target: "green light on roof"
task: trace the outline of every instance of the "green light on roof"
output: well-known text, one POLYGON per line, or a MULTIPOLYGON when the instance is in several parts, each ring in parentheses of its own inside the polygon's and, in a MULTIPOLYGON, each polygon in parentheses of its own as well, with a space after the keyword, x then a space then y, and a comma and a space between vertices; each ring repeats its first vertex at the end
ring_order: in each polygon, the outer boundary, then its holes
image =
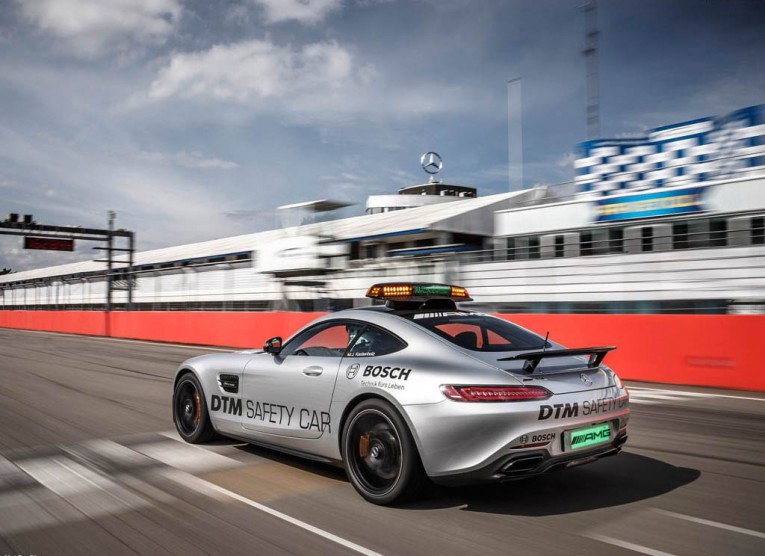
POLYGON ((451 287, 443 285, 414 285, 413 288, 412 295, 419 296, 451 296, 451 287))

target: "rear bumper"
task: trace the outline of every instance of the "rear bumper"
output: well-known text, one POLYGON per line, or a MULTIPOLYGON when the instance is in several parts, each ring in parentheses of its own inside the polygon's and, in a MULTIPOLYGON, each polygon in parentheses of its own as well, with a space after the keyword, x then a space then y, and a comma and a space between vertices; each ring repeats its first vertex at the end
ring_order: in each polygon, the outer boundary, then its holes
POLYGON ((595 449, 562 455, 553 456, 545 449, 512 454, 494 461, 486 466, 468 472, 430 477, 434 482, 444 485, 461 485, 475 483, 512 481, 589 463, 602 458, 618 454, 627 439, 627 431, 620 431, 619 435, 612 441, 595 449))
MULTIPOLYGON (((535 401, 500 403, 461 403, 448 400, 439 403, 405 406, 403 412, 414 436, 425 471, 434 481, 448 477, 481 473, 490 478, 496 475, 495 471, 511 460, 530 454, 542 457, 538 464, 546 464, 547 460, 562 461, 570 456, 577 460, 590 453, 603 451, 606 446, 618 447, 617 442, 626 429, 629 418, 629 405, 626 393, 614 388, 559 395, 542 402, 535 401), (608 442, 573 451, 566 444, 567 434, 574 430, 608 423, 611 433, 608 442)), ((532 474, 538 470, 530 469, 532 474)))

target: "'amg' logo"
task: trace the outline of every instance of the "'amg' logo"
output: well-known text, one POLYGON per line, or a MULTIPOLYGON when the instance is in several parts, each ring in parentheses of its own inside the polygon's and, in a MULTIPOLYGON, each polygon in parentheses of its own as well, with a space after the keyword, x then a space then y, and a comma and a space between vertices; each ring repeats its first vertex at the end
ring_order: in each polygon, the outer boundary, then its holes
POLYGON ((607 440, 610 435, 610 429, 602 429, 604 430, 593 432, 589 432, 585 434, 579 435, 572 438, 572 447, 577 445, 594 441, 607 440))

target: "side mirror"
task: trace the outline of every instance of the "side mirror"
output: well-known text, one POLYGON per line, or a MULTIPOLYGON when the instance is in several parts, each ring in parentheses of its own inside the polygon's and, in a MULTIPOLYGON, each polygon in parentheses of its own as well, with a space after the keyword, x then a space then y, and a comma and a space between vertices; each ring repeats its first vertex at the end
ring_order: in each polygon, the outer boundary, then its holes
POLYGON ((270 353, 274 355, 278 354, 281 350, 282 346, 282 337, 273 337, 265 342, 263 349, 266 353, 270 353))

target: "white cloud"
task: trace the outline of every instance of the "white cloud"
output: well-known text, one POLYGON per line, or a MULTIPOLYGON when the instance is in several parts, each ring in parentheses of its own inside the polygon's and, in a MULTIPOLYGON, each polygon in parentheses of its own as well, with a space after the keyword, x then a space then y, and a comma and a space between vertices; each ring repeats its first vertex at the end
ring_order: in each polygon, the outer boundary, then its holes
POLYGON ((201 153, 194 151, 190 152, 184 151, 180 151, 176 153, 166 153, 151 151, 140 151, 136 157, 142 160, 153 162, 164 163, 188 168, 209 169, 221 169, 226 170, 239 168, 239 164, 229 161, 217 158, 204 157, 201 153))
POLYGON ((340 9, 342 2, 341 0, 249 0, 253 3, 262 7, 267 22, 274 23, 283 21, 294 20, 304 24, 315 24, 325 19, 330 12, 340 9))
POLYGON ((164 99, 176 96, 183 98, 207 98, 245 103, 266 99, 300 95, 311 93, 321 94, 328 89, 336 89, 352 85, 355 80, 362 77, 362 70, 354 67, 351 54, 334 42, 308 44, 299 50, 288 47, 278 46, 268 41, 253 40, 229 45, 217 45, 205 51, 174 55, 169 64, 151 85, 149 95, 152 99, 164 99))
POLYGON ((36 0, 30 1, 16 0, 24 17, 42 30, 61 40, 68 50, 77 55, 92 58, 114 51, 124 51, 133 45, 163 44, 175 29, 182 12, 180 0, 36 0))
POLYGON ((197 101, 209 111, 211 100, 220 105, 243 107, 256 112, 285 115, 295 123, 346 125, 362 119, 367 121, 410 120, 420 117, 473 110, 483 93, 462 87, 409 80, 404 83, 391 82, 370 65, 358 63, 351 51, 333 41, 313 43, 298 47, 290 45, 280 46, 268 40, 252 40, 226 45, 216 45, 204 51, 174 54, 152 83, 147 92, 133 95, 124 106, 129 109, 141 108, 150 103, 176 98, 197 101), (438 95, 432 93, 436 86, 438 95))
POLYGON ((572 168, 575 161, 577 157, 575 152, 570 151, 565 153, 557 160, 556 165, 561 168, 568 170, 572 168))

